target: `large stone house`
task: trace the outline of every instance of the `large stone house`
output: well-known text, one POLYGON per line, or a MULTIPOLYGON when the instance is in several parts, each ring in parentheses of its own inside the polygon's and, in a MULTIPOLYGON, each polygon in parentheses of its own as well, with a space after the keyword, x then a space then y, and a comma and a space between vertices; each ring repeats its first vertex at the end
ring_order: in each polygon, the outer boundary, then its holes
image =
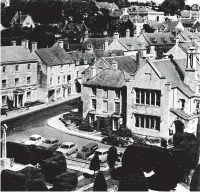
POLYGON ((200 66, 197 57, 198 53, 194 46, 187 51, 187 59, 173 59, 173 56, 169 59, 155 60, 138 60, 127 65, 127 61, 121 68, 115 57, 112 62, 106 62, 103 60, 110 60, 103 58, 99 60, 92 66, 85 71, 85 77, 82 90, 83 110, 83 117, 89 116, 91 121, 97 120, 109 115, 113 120, 113 130, 117 129, 121 123, 122 124, 129 128, 133 133, 168 139, 175 133, 187 132, 196 134, 197 122, 198 121, 200 104, 200 85, 198 80, 200 73, 200 66))
POLYGON ((75 71, 75 62, 70 56, 63 48, 59 47, 53 47, 51 48, 44 48, 36 50, 35 52, 38 58, 39 62, 39 66, 40 86, 40 92, 42 96, 43 94, 43 99, 49 102, 64 98, 67 98, 69 95, 76 94, 75 81, 77 77, 77 75, 75 71))
MULTIPOLYGON (((33 102, 37 100, 38 79, 37 72, 38 66, 38 62, 36 58, 32 54, 28 48, 24 46, 2 46, 1 49, 1 108, 8 108, 12 107, 17 108, 24 107, 26 102, 33 102)), ((22 44, 25 45, 25 42, 22 44)))

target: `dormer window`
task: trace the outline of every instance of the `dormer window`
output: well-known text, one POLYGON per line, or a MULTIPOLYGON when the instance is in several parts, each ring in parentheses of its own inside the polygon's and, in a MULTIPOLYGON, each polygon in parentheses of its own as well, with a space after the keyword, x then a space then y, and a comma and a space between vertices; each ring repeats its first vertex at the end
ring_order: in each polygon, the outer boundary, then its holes
POLYGON ((165 38, 161 38, 161 40, 163 43, 167 43, 167 39, 165 38))
POLYGON ((91 44, 87 44, 87 49, 92 49, 92 45, 91 44))
POLYGON ((170 37, 170 40, 173 42, 175 42, 175 37, 170 37))
POLYGON ((151 40, 153 44, 157 43, 157 42, 156 38, 150 38, 150 40, 151 40))

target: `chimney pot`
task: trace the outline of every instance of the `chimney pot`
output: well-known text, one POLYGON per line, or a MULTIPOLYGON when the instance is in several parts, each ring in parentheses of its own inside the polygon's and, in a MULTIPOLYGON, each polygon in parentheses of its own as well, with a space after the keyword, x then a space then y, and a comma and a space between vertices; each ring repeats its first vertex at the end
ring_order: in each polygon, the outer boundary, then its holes
POLYGON ((96 76, 96 67, 97 66, 93 65, 91 67, 91 74, 92 78, 96 76))
POLYGON ((26 40, 22 40, 21 42, 21 46, 26 47, 26 40))
POLYGON ((31 52, 35 52, 37 49, 37 42, 32 42, 32 45, 31 52))
POLYGON ((119 39, 119 33, 117 32, 116 31, 113 35, 114 40, 115 39, 119 39))
POLYGON ((130 30, 128 28, 126 31, 126 38, 129 38, 130 36, 130 30))
POLYGON ((29 40, 25 40, 26 44, 25 42, 25 48, 27 48, 28 50, 29 46, 29 40))

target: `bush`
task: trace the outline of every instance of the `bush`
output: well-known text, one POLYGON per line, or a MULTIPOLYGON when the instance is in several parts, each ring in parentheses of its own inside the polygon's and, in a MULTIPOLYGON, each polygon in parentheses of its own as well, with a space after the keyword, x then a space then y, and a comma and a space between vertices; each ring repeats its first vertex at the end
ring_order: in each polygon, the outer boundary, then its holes
POLYGON ((186 133, 187 132, 183 133, 175 133, 173 137, 173 143, 174 147, 177 147, 181 145, 181 142, 185 141, 189 141, 188 142, 195 140, 193 141, 197 141, 197 139, 195 135, 190 133, 186 133))
POLYGON ((36 146, 28 146, 23 144, 12 142, 7 142, 7 157, 10 158, 14 158, 14 161, 18 163, 25 164, 29 164, 30 162, 35 149, 36 149, 36 146))
POLYGON ((42 170, 44 174, 45 181, 50 182, 52 179, 53 178, 65 172, 66 172, 67 168, 66 161, 65 157, 60 155, 61 156, 55 156, 49 159, 43 160, 42 160, 40 165, 41 165, 42 170))
POLYGON ((93 187, 93 191, 107 191, 107 184, 105 178, 103 174, 103 172, 99 171, 95 179, 93 187))
POLYGON ((77 186, 78 182, 78 177, 76 173, 67 172, 65 173, 64 173, 60 175, 59 175, 52 179, 53 187, 52 191, 70 191, 74 190, 77 186))
POLYGON ((121 137, 132 137, 132 133, 131 130, 125 127, 121 127, 117 133, 118 136, 121 137))
POLYGON ((4 191, 26 191, 26 176, 27 175, 23 174, 9 170, 3 170, 1 173, 1 190, 4 191))
POLYGON ((115 164, 115 163, 118 159, 118 156, 116 147, 112 146, 113 147, 110 147, 108 152, 107 159, 108 164, 110 169, 114 168, 115 164))
POLYGON ((94 171, 94 173, 95 175, 95 171, 96 171, 100 170, 100 162, 99 157, 95 152, 95 154, 92 160, 91 161, 89 169, 94 171))
POLYGON ((33 187, 38 190, 40 191, 47 190, 46 184, 45 184, 43 176, 40 171, 40 170, 34 167, 27 167, 19 171, 14 171, 6 170, 2 171, 2 190, 16 191, 22 191, 33 190, 33 187), (37 185, 35 184, 39 182, 36 180, 39 180, 40 184, 41 185, 37 185))
POLYGON ((193 174, 190 186, 190 191, 200 191, 200 163, 195 169, 194 173, 193 174))

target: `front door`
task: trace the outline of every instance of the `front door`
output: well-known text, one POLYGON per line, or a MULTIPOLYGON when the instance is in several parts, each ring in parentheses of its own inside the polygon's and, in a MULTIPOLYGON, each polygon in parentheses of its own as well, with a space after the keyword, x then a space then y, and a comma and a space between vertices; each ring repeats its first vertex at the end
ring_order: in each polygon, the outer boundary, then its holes
POLYGON ((183 133, 184 131, 184 125, 180 120, 176 120, 174 123, 175 125, 175 129, 176 133, 183 133))
POLYGON ((23 95, 21 94, 17 97, 19 97, 19 106, 22 107, 23 105, 23 95))

